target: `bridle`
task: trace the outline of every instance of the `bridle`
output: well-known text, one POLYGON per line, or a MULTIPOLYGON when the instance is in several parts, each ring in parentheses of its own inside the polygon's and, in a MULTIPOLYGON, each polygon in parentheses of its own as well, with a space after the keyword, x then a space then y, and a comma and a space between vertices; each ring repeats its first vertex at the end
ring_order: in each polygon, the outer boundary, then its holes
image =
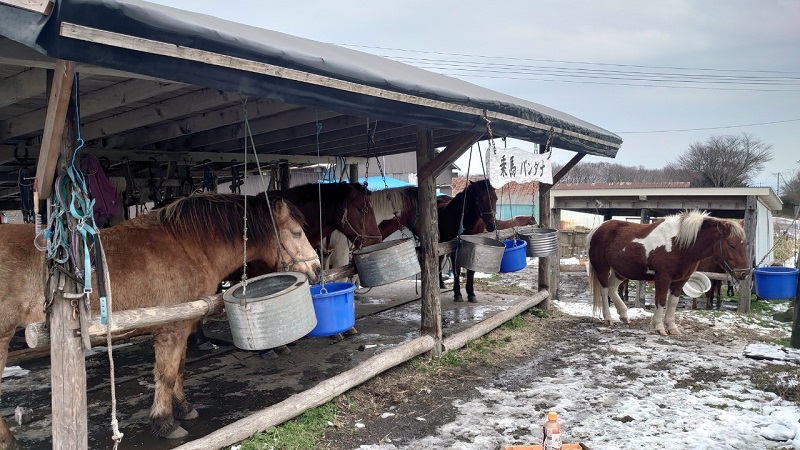
POLYGON ((727 238, 718 241, 719 245, 719 252, 714 255, 714 260, 728 272, 732 276, 736 279, 740 279, 739 278, 738 274, 746 272, 752 270, 749 267, 745 268, 736 268, 732 267, 728 261, 722 256, 723 252, 723 241, 727 242, 727 238))
MULTIPOLYGON (((381 235, 373 236, 364 234, 355 228, 348 217, 349 208, 344 208, 343 215, 341 221, 342 233, 345 228, 349 228, 356 237, 353 241, 354 246, 361 249, 365 238, 372 238, 382 240, 381 235)), ((365 217, 367 214, 368 210, 371 206, 368 199, 365 199, 365 204, 356 208, 362 215, 362 221, 361 221, 364 233, 366 231, 365 222, 365 217)))

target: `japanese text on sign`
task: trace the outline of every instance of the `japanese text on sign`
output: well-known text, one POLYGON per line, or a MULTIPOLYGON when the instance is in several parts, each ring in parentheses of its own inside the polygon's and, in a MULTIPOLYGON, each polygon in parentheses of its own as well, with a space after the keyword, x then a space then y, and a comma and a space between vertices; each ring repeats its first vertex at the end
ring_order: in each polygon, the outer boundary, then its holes
POLYGON ((536 181, 552 185, 552 166, 547 154, 537 154, 517 147, 487 150, 487 171, 492 185, 498 189, 508 183, 514 181, 521 183, 536 181))

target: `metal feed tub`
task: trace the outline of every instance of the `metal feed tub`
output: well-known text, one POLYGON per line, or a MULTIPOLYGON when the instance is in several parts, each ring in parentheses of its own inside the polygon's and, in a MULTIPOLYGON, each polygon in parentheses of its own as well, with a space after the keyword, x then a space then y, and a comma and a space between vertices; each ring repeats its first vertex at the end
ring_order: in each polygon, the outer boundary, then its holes
POLYGON ((486 273, 498 273, 505 253, 505 245, 501 241, 491 238, 475 236, 460 236, 458 244, 457 257, 459 266, 474 271, 486 273))
POLYGON ((559 245, 558 236, 558 230, 543 228, 538 228, 526 233, 519 234, 528 243, 526 253, 528 257, 546 257, 558 254, 559 245))
POLYGON ((367 246, 353 252, 354 261, 361 285, 365 287, 371 287, 383 285, 397 281, 419 274, 421 270, 413 239, 404 239, 387 241, 367 246))
POLYGON ((290 343, 308 334, 317 324, 311 293, 306 275, 298 272, 279 272, 256 277, 247 281, 246 290, 243 282, 227 290, 223 295, 227 315, 234 343, 236 347, 246 350, 261 350, 273 348, 290 343))

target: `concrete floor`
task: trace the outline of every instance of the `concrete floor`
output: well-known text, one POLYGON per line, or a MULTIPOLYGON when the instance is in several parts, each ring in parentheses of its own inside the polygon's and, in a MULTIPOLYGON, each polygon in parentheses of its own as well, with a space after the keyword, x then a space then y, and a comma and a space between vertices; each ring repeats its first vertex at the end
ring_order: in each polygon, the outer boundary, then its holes
MULTIPOLYGON (((223 319, 208 321, 204 326, 207 335, 219 346, 209 351, 190 350, 187 355, 185 389, 189 400, 199 410, 200 418, 182 423, 190 435, 183 440, 169 441, 154 438, 150 430, 148 416, 153 394, 152 362, 153 358, 152 339, 143 336, 113 347, 116 375, 117 416, 124 436, 121 448, 168 449, 202 436, 351 368, 380 351, 418 336, 420 324, 419 284, 413 281, 400 281, 355 294, 357 335, 336 341, 326 337, 305 337, 290 346, 291 353, 270 358, 255 352, 242 351, 233 346, 227 321, 223 319)), ((25 449, 50 449, 50 383, 49 358, 43 358, 20 364, 29 374, 4 378, 0 412, 25 449), (33 410, 32 420, 22 425, 14 424, 14 411, 19 405, 33 410)), ((92 350, 86 361, 88 381, 89 447, 93 449, 111 448, 109 364, 106 349, 101 347, 92 350)), ((451 290, 442 293, 444 335, 458 332, 520 301, 519 297, 479 292, 479 303, 453 303, 451 290)))

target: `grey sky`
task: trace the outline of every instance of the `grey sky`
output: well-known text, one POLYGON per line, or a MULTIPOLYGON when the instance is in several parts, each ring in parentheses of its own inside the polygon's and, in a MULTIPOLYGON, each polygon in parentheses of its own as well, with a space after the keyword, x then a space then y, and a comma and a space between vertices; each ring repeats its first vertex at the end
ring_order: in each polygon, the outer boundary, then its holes
MULTIPOLYGON (((585 161, 609 161, 652 168, 663 167, 694 143, 714 134, 737 134, 745 131, 773 146, 774 159, 757 178, 774 189, 778 172, 790 177, 800 166, 800 0, 670 0, 654 2, 635 0, 580 1, 548 0, 478 2, 468 1, 429 1, 371 2, 346 0, 287 2, 196 0, 156 0, 161 4, 196 11, 239 22, 408 61, 414 64, 569 113, 621 135, 625 142, 615 160, 587 157, 585 161), (640 132, 693 129, 716 128, 696 131, 652 133, 640 132), (779 121, 768 125, 739 126, 779 121)), ((557 150, 554 161, 565 162, 575 153, 557 150)))

